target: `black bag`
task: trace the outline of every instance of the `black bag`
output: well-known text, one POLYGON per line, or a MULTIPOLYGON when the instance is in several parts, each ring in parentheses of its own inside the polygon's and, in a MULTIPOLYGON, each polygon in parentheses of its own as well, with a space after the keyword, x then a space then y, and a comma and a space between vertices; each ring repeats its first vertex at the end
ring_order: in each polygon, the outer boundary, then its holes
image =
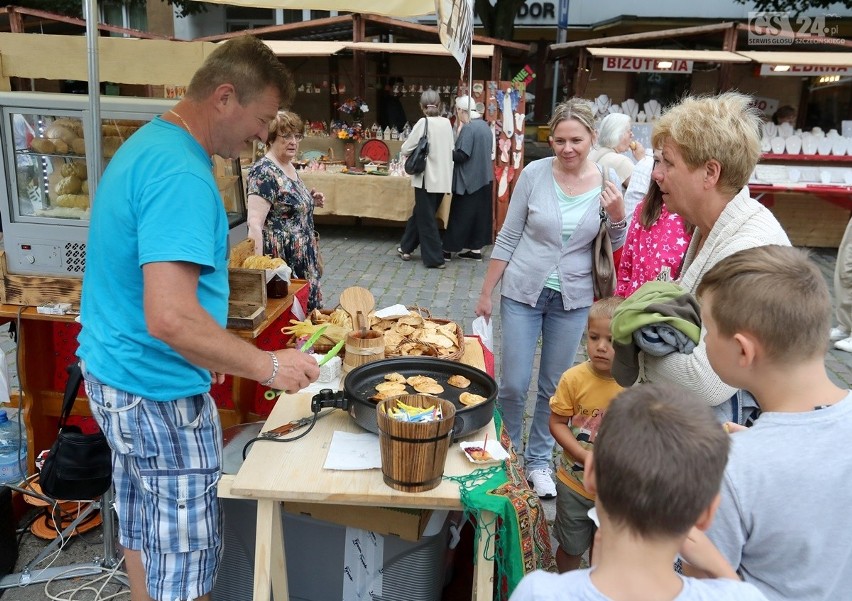
POLYGON ((67 368, 69 376, 66 386, 60 419, 58 436, 45 460, 40 476, 40 484, 44 493, 56 499, 68 500, 91 499, 98 497, 108 490, 112 481, 112 461, 111 450, 101 430, 94 434, 83 434, 78 427, 66 424, 83 378, 79 363, 75 363, 67 368))
POLYGON ((413 152, 406 158, 404 165, 404 169, 407 174, 412 175, 423 173, 425 171, 427 158, 429 152, 428 133, 428 117, 424 117, 425 121, 425 125, 424 132, 413 152))
MULTIPOLYGON (((601 206, 599 214, 600 218, 599 230, 594 240, 592 251, 592 274, 595 299, 603 299, 613 295, 616 288, 616 273, 611 239, 607 227, 607 214, 601 206)), ((606 186, 607 179, 604 168, 602 168, 602 188, 606 186)))

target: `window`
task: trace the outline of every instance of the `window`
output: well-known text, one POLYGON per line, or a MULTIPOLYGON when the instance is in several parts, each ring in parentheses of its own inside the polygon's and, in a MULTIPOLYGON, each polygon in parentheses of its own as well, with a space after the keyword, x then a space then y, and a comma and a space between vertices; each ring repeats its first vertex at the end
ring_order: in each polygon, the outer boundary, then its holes
MULTIPOLYGON (((106 4, 101 5, 102 21, 106 24, 143 31, 147 31, 147 19, 146 6, 143 4, 129 4, 123 1, 106 4)), ((110 36, 115 37, 121 37, 124 35, 116 32, 110 32, 110 36)))

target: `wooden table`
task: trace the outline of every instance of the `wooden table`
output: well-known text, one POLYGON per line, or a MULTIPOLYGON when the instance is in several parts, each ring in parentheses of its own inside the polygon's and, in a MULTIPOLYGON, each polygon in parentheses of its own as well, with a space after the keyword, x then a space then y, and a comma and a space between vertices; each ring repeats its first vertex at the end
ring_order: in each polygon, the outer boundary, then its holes
MULTIPOLYGON (((315 215, 320 217, 326 215, 359 217, 401 222, 405 222, 411 216, 414 205, 414 191, 409 177, 364 175, 354 175, 301 171, 300 176, 308 188, 314 188, 325 194, 324 208, 315 208, 315 215)), ((437 217, 445 228, 448 223, 451 195, 446 194, 437 212, 437 217)))
MULTIPOLYGON (((445 480, 434 490, 421 493, 403 493, 384 484, 381 470, 339 471, 322 469, 334 430, 364 432, 347 413, 336 411, 317 422, 313 430, 302 439, 288 444, 258 443, 253 445, 244 464, 235 476, 223 476, 219 488, 219 496, 257 499, 257 515, 254 590, 254 601, 270 601, 270 587, 276 601, 289 600, 281 507, 282 501, 358 506, 359 505, 430 509, 462 510, 457 483, 445 480)), ((310 414, 311 394, 282 394, 263 428, 267 430, 310 414)), ((482 534, 477 547, 472 600, 484 601, 493 599, 493 561, 484 557, 486 535, 482 534)), ((466 459, 457 444, 449 449, 444 474, 450 476, 468 475, 477 467, 466 459)), ((476 339, 467 338, 463 362, 484 369, 482 350, 476 339)), ((492 440, 496 435, 493 420, 484 428, 464 440, 482 439, 486 432, 492 440)), ((483 524, 496 524, 495 516, 490 512, 482 512, 483 524)))

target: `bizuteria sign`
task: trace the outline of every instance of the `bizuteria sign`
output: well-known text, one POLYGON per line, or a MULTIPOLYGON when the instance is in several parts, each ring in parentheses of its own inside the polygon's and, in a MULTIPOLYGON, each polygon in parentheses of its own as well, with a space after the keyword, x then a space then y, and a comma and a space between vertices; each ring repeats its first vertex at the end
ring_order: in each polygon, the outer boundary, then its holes
POLYGON ((665 59, 630 57, 603 57, 603 70, 608 71, 631 72, 648 72, 671 73, 687 74, 692 72, 693 68, 693 61, 689 60, 665 59))

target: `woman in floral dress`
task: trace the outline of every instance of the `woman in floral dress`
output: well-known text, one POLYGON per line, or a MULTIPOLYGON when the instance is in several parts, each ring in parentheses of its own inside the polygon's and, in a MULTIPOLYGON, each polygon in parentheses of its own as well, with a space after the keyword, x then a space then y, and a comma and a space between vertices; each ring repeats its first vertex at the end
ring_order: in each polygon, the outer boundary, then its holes
POLYGON ((268 152, 250 168, 247 180, 248 190, 248 222, 249 236, 255 243, 255 253, 282 258, 292 270, 294 277, 307 280, 310 288, 307 310, 322 307, 318 239, 314 230, 314 207, 323 207, 324 195, 314 189, 308 190, 298 174, 292 161, 297 156, 303 123, 296 113, 282 111, 270 122, 267 144, 268 152))

